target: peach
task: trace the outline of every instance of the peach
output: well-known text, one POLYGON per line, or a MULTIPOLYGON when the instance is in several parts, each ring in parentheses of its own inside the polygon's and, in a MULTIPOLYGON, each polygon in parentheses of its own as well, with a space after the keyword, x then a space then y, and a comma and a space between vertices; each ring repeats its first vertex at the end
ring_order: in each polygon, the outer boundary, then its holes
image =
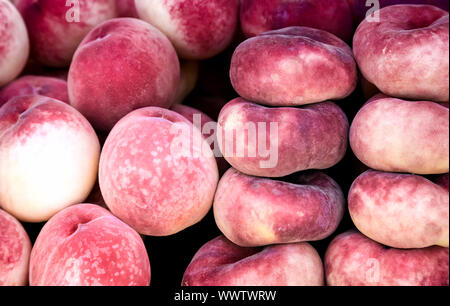
POLYGON ((438 102, 449 102, 449 13, 434 6, 422 5, 396 5, 384 8, 379 11, 380 22, 374 22, 367 19, 361 23, 355 34, 353 42, 353 49, 359 68, 366 79, 387 95, 414 100, 430 100, 438 102))
POLYGON ((28 276, 29 258, 31 250, 31 242, 23 226, 12 216, 3 210, 0 209, 0 286, 25 286, 28 282, 28 276))
POLYGON ((354 231, 350 231, 337 236, 330 244, 325 255, 325 272, 327 285, 332 286, 449 286, 449 249, 436 246, 420 249, 399 249, 387 248, 354 231))
POLYGON ((82 115, 70 106, 60 101, 47 97, 35 95, 12 98, 0 108, 0 206, 18 219, 27 222, 39 222, 47 220, 58 211, 70 205, 82 202, 89 194, 96 180, 100 148, 98 139, 92 127, 82 115))
POLYGON ((448 191, 449 191, 449 173, 442 175, 438 177, 434 180, 435 183, 448 191))
POLYGON ((156 236, 164 236, 176 233, 200 221, 211 208, 215 190, 218 182, 218 171, 216 162, 211 149, 199 130, 183 116, 175 112, 157 107, 147 107, 132 112, 119 121, 109 135, 104 145, 100 160, 99 181, 102 194, 109 209, 117 216, 142 234, 156 236))
POLYGON ((25 66, 29 55, 29 40, 25 23, 14 5, 7 0, 0 0, 0 87, 8 83, 17 77, 25 66))
POLYGON ((104 22, 91 31, 84 39, 75 53, 69 72, 68 81, 70 104, 80 111, 93 125, 98 130, 106 132, 110 130, 118 120, 133 110, 147 106, 154 106, 169 108, 174 101, 179 84, 180 74, 179 60, 173 47, 168 39, 158 30, 149 24, 134 18, 119 18, 104 22))
POLYGON ((366 0, 347 0, 352 10, 352 13, 354 17, 355 23, 358 24, 368 15, 372 15, 375 10, 389 6, 393 5, 404 4, 416 4, 414 5, 424 4, 436 6, 449 12, 449 0, 376 0, 379 5, 375 7, 373 3, 375 1, 371 1, 372 3, 366 0))
POLYGON ((332 33, 337 36, 346 41, 350 41, 353 34, 353 27, 352 12, 349 5, 346 1, 338 0, 319 1, 311 0, 241 0, 241 26, 243 31, 248 37, 258 35, 264 32, 283 28, 291 26, 302 26, 320 29, 332 33))
POLYGON ((63 80, 57 78, 41 76, 37 76, 27 75, 29 76, 24 76, 10 83, 4 88, 0 90, 0 107, 12 98, 21 96, 30 95, 40 95, 49 97, 68 103, 68 95, 67 82, 63 80))
POLYGON ((395 248, 423 248, 435 245, 449 247, 449 191, 422 177, 414 175, 389 173, 369 170, 358 177, 351 187, 348 198, 349 211, 352 219, 359 231, 376 242, 395 248))
POLYGON ((248 175, 271 177, 282 177, 300 171, 310 169, 325 169, 333 166, 343 158, 347 147, 348 122, 345 114, 334 102, 326 102, 303 106, 302 108, 285 107, 275 108, 268 108, 246 101, 240 97, 226 104, 219 115, 218 128, 218 139, 220 150, 227 161, 236 169, 248 175))
POLYGON ((328 176, 319 172, 308 173, 297 175, 291 183, 248 176, 230 168, 220 180, 214 200, 214 216, 218 227, 229 240, 242 247, 321 240, 327 237, 335 231, 344 214, 345 200, 340 187, 328 176))
POLYGON ((197 61, 184 60, 179 64, 181 64, 180 71, 180 81, 175 100, 174 104, 181 104, 186 98, 194 89, 196 85, 199 75, 199 65, 197 61))
POLYGON ((230 44, 238 24, 239 14, 239 0, 168 0, 164 1, 156 0, 135 0, 135 4, 140 18, 152 24, 166 34, 172 42, 181 57, 187 59, 195 59, 199 60, 213 57, 222 51, 230 44))
POLYGON ((117 13, 116 0, 79 0, 75 1, 59 0, 17 0, 16 5, 25 20, 29 34, 31 45, 31 53, 32 57, 44 64, 49 66, 62 67, 68 66, 77 47, 87 33, 97 25, 106 20, 117 17, 117 13))
POLYGON ((408 172, 418 174, 440 174, 449 172, 449 109, 439 104, 427 101, 409 101, 387 97, 382 95, 377 95, 362 107, 354 119, 350 129, 350 144, 356 156, 365 164, 371 168, 378 170, 392 172, 408 172))
POLYGON ((287 106, 309 104, 334 99, 342 99, 351 94, 357 85, 357 68, 350 47, 334 35, 321 30, 303 27, 292 27, 283 29, 267 32, 242 42, 236 49, 231 60, 230 76, 233 87, 241 97, 257 103, 275 106, 287 106))
POLYGON ((131 17, 138 18, 138 16, 134 0, 116 0, 117 2, 118 16, 121 17, 131 17))
POLYGON ((30 260, 30 273, 29 277, 31 286, 147 286, 150 282, 150 264, 145 246, 139 234, 105 209, 93 204, 79 204, 64 209, 51 218, 44 226, 38 236, 32 250, 30 260))
POLYGON ((309 243, 300 243, 270 246, 263 248, 245 248, 237 246, 222 236, 220 236, 210 241, 200 248, 185 271, 182 282, 182 286, 322 286, 324 282, 322 261, 315 249, 309 243))

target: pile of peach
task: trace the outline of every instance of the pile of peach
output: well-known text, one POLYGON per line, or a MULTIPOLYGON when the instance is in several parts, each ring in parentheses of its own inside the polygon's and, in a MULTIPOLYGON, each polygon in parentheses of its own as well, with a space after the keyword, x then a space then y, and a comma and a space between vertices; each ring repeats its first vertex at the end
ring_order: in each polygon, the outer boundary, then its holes
MULTIPOLYGON (((202 245, 178 281, 185 286, 224 285, 334 286, 353 285, 449 285, 449 17, 447 0, 381 0, 371 9, 361 0, 306 1, 301 0, 0 0, 0 285, 150 285, 151 273, 150 260, 145 236, 172 236, 196 224, 201 227, 209 212, 222 235, 202 245), (339 166, 353 182, 346 198, 343 180, 334 169, 339 166), (27 224, 44 223, 34 242, 26 232, 27 224), (313 245, 324 240, 328 249, 322 254, 313 245), (351 228, 338 231, 345 218, 351 221, 351 228)), ((179 257, 193 256, 178 248, 179 257)), ((168 265, 161 261, 151 265, 168 265)))

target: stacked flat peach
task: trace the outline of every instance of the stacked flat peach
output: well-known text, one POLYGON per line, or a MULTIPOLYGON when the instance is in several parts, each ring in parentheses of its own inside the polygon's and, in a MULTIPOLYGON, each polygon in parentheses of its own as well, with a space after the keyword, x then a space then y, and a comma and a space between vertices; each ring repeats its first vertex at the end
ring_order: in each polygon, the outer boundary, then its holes
POLYGON ((216 192, 213 206, 216 223, 224 236, 210 242, 198 251, 184 276, 183 285, 323 285, 321 261, 307 241, 322 240, 333 233, 343 217, 345 202, 341 189, 334 180, 317 170, 330 168, 342 159, 347 149, 348 121, 343 111, 332 100, 345 98, 354 90, 357 80, 356 66, 350 47, 342 40, 330 33, 317 29, 305 27, 292 27, 260 34, 241 43, 234 52, 231 62, 230 77, 234 88, 241 97, 226 104, 220 112, 218 122, 218 142, 222 155, 233 166, 221 178, 216 192), (297 174, 286 181, 275 179, 306 170, 312 171, 297 174), (276 268, 278 274, 262 279, 258 276, 262 273, 271 275, 276 268), (269 246, 261 251, 256 247, 269 246), (258 272, 251 267, 258 264, 258 272))
POLYGON ((356 115, 350 129, 350 143, 354 153, 364 164, 373 169, 362 174, 354 182, 348 194, 348 207, 352 220, 361 233, 351 232, 340 235, 331 244, 324 259, 328 285, 448 285, 449 207, 448 173, 449 169, 449 110, 448 106, 449 80, 449 13, 433 6, 396 5, 387 7, 379 11, 380 22, 374 24, 367 19, 360 24, 354 37, 354 54, 364 77, 375 85, 382 93, 369 100, 356 115))

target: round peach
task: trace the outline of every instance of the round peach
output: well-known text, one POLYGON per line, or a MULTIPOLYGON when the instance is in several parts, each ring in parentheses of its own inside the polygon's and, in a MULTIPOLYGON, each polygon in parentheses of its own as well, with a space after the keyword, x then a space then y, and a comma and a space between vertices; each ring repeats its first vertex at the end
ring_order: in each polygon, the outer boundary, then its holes
POLYGON ((346 41, 350 41, 353 34, 353 27, 352 12, 349 5, 346 1, 338 0, 317 1, 313 0, 241 0, 241 7, 240 16, 242 30, 248 37, 258 35, 264 32, 283 28, 291 26, 302 26, 320 29, 331 33, 346 41))
POLYGON ((350 130, 350 144, 355 154, 361 161, 372 169, 391 172, 406 172, 420 174, 440 174, 449 172, 449 109, 439 104, 427 101, 409 101, 392 98, 381 95, 377 95, 362 107, 353 120, 350 130))
POLYGON ((217 225, 224 235, 232 242, 242 247, 320 240, 326 238, 335 231, 344 214, 345 199, 340 188, 329 176, 319 172, 303 174, 296 176, 294 183, 290 183, 248 176, 230 168, 224 175, 219 182, 214 201, 214 214, 217 225))
POLYGON ((101 191, 108 208, 117 216, 143 235, 164 236, 176 233, 200 221, 207 213, 211 207, 218 180, 217 164, 209 146, 198 129, 182 115, 172 111, 155 107, 147 107, 132 112, 119 121, 108 136, 101 154, 99 180, 101 191))
POLYGON ((0 209, 0 286, 25 286, 28 282, 28 276, 29 258, 31 250, 31 242, 23 226, 12 216, 3 210, 0 209))
POLYGON ((106 20, 117 17, 117 13, 116 0, 78 0, 74 1, 62 0, 17 0, 16 5, 25 20, 29 34, 31 45, 31 53, 32 57, 44 64, 49 66, 62 67, 68 66, 77 47, 87 33, 98 24, 106 20))
POLYGON ((168 39, 158 30, 149 24, 134 18, 120 18, 107 21, 98 26, 87 35, 76 52, 69 71, 68 83, 70 104, 80 111, 93 125, 99 131, 109 131, 118 120, 133 110, 147 106, 170 107, 174 101, 179 84, 180 74, 179 60, 173 47, 168 39))
POLYGON ((138 16, 134 0, 116 0, 117 2, 118 13, 119 17, 129 17, 138 18, 138 16))
POLYGON ((78 204, 65 209, 54 216, 44 225, 32 249, 30 260, 30 286, 145 286, 150 284, 150 264, 145 246, 139 234, 105 209, 93 204, 78 204))
POLYGON ((384 8, 379 11, 379 21, 374 22, 367 19, 362 22, 356 31, 353 42, 354 54, 360 69, 365 78, 384 93, 391 96, 415 100, 430 100, 440 102, 449 102, 449 13, 434 6, 422 5, 396 5, 384 8))
POLYGON ((29 55, 29 40, 27 30, 24 22, 14 5, 9 2, 9 0, 0 0, 0 87, 8 83, 17 77, 25 66, 29 55))
POLYGON ((423 248, 434 245, 449 247, 449 192, 440 186, 422 177, 414 175, 389 173, 369 170, 357 178, 350 189, 348 200, 349 210, 352 219, 357 228, 366 236, 384 245, 397 248, 423 248))
POLYGON ((202 246, 195 255, 184 274, 182 284, 184 286, 322 286, 324 282, 322 261, 315 249, 309 243, 301 243, 270 246, 263 249, 257 248, 245 248, 237 246, 221 235, 202 246))
POLYGON ((219 116, 218 125, 218 139, 220 150, 227 161, 236 169, 248 175, 271 177, 282 177, 299 171, 311 169, 325 169, 333 166, 343 158, 347 148, 348 120, 343 111, 334 102, 326 102, 307 105, 300 108, 288 107, 268 108, 247 101, 241 98, 237 98, 224 106, 219 116))
POLYGON ((350 231, 337 236, 330 244, 325 255, 325 272, 327 285, 332 286, 449 286, 449 249, 436 246, 420 249, 397 249, 387 248, 354 231, 350 231))
POLYGON ((82 115, 70 106, 60 101, 47 97, 34 95, 14 98, 0 108, 0 206, 20 220, 30 222, 39 222, 47 220, 58 211, 70 205, 82 202, 89 194, 96 180, 100 148, 98 139, 92 127, 82 115))
POLYGON ((287 106, 309 104, 334 99, 342 99, 351 94, 357 85, 357 69, 350 47, 334 35, 321 30, 304 27, 292 27, 279 30, 267 32, 247 40, 240 44, 235 51, 231 61, 230 76, 233 87, 241 97, 257 103, 275 106, 287 106))
POLYGON ((213 57, 222 51, 228 46, 232 39, 238 24, 239 14, 239 0, 168 0, 164 1, 156 0, 135 0, 136 7, 140 18, 155 26, 168 36, 182 58, 199 60, 213 57))
POLYGON ((28 76, 24 76, 12 82, 2 89, 0 91, 0 107, 12 98, 17 97, 28 95, 40 95, 49 97, 68 103, 69 100, 68 95, 67 82, 61 79, 51 77, 39 76, 34 76, 30 75, 28 76))

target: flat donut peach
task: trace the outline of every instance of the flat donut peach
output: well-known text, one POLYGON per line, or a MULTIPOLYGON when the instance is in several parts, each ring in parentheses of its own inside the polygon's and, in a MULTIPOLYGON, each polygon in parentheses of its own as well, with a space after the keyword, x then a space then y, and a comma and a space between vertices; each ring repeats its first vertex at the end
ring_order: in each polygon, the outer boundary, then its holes
POLYGON ((326 252, 324 261, 325 265, 326 282, 328 286, 449 286, 449 249, 436 246, 420 249, 396 249, 388 248, 374 241, 355 231, 348 231, 336 237, 330 244, 326 252))
POLYGON ((366 19, 360 25, 355 34, 353 42, 353 49, 359 68, 366 79, 372 83, 384 93, 390 96, 414 100, 429 100, 439 102, 449 102, 449 16, 447 12, 434 6, 424 5, 396 5, 384 8, 379 11, 380 17, 380 22, 372 22, 366 19))
POLYGON ((353 120, 350 130, 350 144, 357 158, 372 169, 390 172, 403 172, 419 174, 441 174, 449 172, 449 109, 437 103, 426 101, 409 101, 377 95, 362 107, 353 120))
POLYGON ((236 169, 248 175, 271 177, 282 177, 300 171, 310 169, 326 169, 338 163, 344 155, 347 147, 348 123, 345 113, 333 102, 326 102, 307 105, 300 108, 287 107, 269 108, 249 102, 241 98, 237 98, 223 107, 218 120, 218 139, 220 150, 227 161, 236 169))
POLYGON ((17 79, 0 90, 0 107, 9 100, 14 97, 29 95, 38 95, 50 97, 67 103, 69 102, 68 93, 67 82, 61 79, 52 77, 27 75, 17 79))
POLYGON ((323 267, 321 259, 316 250, 309 243, 299 243, 271 246, 264 248, 245 248, 237 246, 222 236, 220 236, 210 241, 200 248, 185 271, 182 282, 182 286, 322 286, 324 282, 323 277, 323 267))
POLYGON ((241 8, 240 17, 242 29, 247 37, 255 36, 267 31, 279 29, 291 26, 303 26, 320 29, 331 33, 339 37, 345 41, 350 41, 354 32, 351 8, 346 1, 336 0, 319 1, 309 0, 241 0, 241 8))
POLYGON ((343 216, 345 208, 345 199, 339 186, 328 176, 319 172, 308 173, 297 175, 292 183, 248 176, 231 168, 224 175, 219 182, 214 201, 214 214, 217 225, 224 235, 232 242, 243 247, 322 240, 334 232, 343 216))
POLYGON ((349 212, 354 223, 361 233, 382 244, 397 248, 423 248, 435 245, 449 247, 449 191, 444 188, 420 176, 415 175, 390 173, 369 170, 358 177, 353 184, 349 192, 348 201, 349 212))
POLYGON ((247 40, 240 44, 235 51, 231 61, 230 76, 233 87, 241 97, 256 103, 275 106, 292 106, 345 98, 353 92, 357 83, 357 70, 351 49, 346 43, 332 34, 321 30, 304 27, 290 27, 284 29, 267 32, 247 40))

